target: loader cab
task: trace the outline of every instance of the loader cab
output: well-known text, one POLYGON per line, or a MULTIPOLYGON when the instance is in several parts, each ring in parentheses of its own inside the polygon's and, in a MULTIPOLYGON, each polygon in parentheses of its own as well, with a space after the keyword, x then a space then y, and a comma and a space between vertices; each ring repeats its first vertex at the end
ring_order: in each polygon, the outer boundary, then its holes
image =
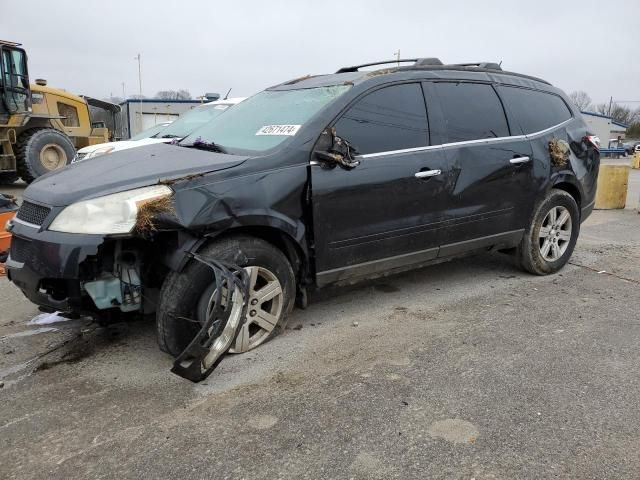
POLYGON ((16 114, 27 113, 31 111, 31 96, 27 66, 27 57, 26 52, 16 43, 6 42, 0 40, 0 123, 6 123, 10 115, 16 114))

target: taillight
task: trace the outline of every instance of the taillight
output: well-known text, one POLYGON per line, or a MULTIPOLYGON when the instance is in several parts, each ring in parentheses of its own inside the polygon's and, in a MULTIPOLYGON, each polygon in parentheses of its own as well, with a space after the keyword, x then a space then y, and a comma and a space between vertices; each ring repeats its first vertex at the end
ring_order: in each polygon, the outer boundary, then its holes
POLYGON ((599 152, 600 148, 600 139, 598 136, 592 135, 586 135, 583 140, 587 143, 593 145, 599 152))

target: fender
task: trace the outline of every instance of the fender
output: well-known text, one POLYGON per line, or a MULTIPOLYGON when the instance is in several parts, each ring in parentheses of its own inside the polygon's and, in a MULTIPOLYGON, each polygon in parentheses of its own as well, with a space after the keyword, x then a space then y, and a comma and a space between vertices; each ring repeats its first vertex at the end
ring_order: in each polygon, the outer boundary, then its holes
POLYGON ((295 261, 294 270, 302 264, 308 264, 309 256, 306 239, 306 230, 304 224, 300 221, 296 222, 285 217, 273 215, 252 215, 248 214, 220 219, 208 229, 195 234, 183 230, 177 231, 177 237, 174 243, 174 247, 164 255, 163 263, 172 270, 179 272, 183 270, 192 254, 196 252, 207 242, 222 236, 238 233, 244 233, 264 239, 268 241, 278 237, 285 254, 290 258, 295 261))

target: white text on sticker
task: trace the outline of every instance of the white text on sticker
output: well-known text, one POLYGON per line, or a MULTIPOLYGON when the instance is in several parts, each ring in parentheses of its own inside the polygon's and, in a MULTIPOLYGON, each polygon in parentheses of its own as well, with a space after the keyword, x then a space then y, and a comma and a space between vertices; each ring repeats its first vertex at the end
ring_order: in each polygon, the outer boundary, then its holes
POLYGON ((290 136, 294 136, 301 127, 301 125, 267 125, 260 128, 256 133, 256 135, 267 135, 290 136))

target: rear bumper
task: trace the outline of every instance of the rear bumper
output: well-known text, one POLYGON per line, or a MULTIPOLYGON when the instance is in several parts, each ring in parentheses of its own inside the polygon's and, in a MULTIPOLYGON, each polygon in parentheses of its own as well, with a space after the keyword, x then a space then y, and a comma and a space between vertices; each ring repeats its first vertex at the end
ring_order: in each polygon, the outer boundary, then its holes
POLYGON ((97 255, 99 247, 104 243, 103 236, 58 233, 39 229, 16 221, 12 231, 13 237, 6 265, 8 279, 21 289, 23 293, 29 300, 45 309, 79 313, 84 310, 80 284, 81 275, 80 266, 88 257, 97 255))

